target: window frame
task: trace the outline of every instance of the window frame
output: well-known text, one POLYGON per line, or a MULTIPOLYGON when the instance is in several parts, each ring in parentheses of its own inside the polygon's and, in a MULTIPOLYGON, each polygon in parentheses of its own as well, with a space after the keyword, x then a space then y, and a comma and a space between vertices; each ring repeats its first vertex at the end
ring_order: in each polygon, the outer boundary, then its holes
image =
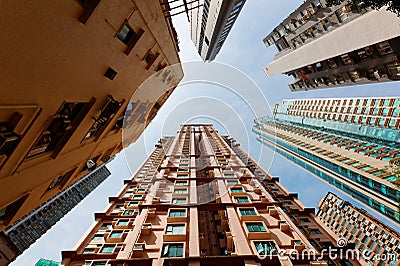
POLYGON ((170 223, 166 225, 165 234, 166 235, 184 235, 186 232, 186 225, 183 223, 170 223), (178 232, 174 232, 174 230, 178 230, 178 232))
POLYGON ((163 258, 180 258, 184 257, 185 254, 184 253, 185 244, 183 243, 164 243, 161 249, 161 252, 160 257, 163 258), (170 248, 172 247, 176 249, 175 254, 174 256, 171 256, 170 251, 171 253, 170 248), (168 249, 167 253, 165 253, 165 249, 168 245, 168 249))
POLYGON ((267 229, 263 222, 259 221, 261 222, 246 222, 245 224, 246 228, 249 233, 262 233, 267 232, 267 229), (256 229, 258 230, 255 230, 256 229))

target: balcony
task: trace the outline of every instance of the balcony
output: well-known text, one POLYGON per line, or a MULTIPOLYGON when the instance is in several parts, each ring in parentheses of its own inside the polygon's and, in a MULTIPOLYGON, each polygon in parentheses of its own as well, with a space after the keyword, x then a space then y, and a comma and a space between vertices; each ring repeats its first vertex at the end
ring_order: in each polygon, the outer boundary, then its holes
POLYGON ((149 235, 151 233, 152 229, 152 224, 150 223, 144 223, 142 226, 141 230, 141 234, 145 235, 149 235))
POLYGON ((150 219, 155 217, 156 215, 156 209, 154 208, 149 208, 148 211, 148 218, 150 218, 150 219))
POLYGON ((85 139, 90 139, 88 138, 94 137, 97 139, 103 133, 106 128, 108 124, 119 110, 123 102, 119 102, 116 100, 110 95, 108 95, 106 101, 101 110, 100 114, 97 118, 93 118, 95 121, 91 129, 90 129, 85 137, 85 139))
MULTIPOLYGON (((0 123, 0 159, 2 155, 9 157, 14 150, 18 144, 20 140, 20 136, 13 132, 6 123, 0 123)), ((1 158, 0 161, 1 163, 1 158)))
POLYGON ((52 157, 55 158, 61 151, 89 110, 93 105, 96 99, 92 98, 90 102, 85 103, 73 102, 65 102, 54 116, 49 119, 45 129, 27 155, 27 159, 52 151, 53 151, 52 157))
POLYGON ((143 257, 145 248, 145 243, 137 243, 133 246, 132 251, 132 257, 135 258, 139 258, 143 257))

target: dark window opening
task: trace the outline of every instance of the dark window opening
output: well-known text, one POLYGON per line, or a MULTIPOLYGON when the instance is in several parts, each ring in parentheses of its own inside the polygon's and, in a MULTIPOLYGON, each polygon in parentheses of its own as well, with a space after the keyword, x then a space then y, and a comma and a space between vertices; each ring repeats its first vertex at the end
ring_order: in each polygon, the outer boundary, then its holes
POLYGON ((104 130, 108 123, 114 116, 118 111, 121 105, 121 103, 116 100, 110 95, 109 95, 104 106, 103 107, 101 111, 101 114, 96 118, 94 123, 93 125, 86 135, 85 138, 86 139, 90 138, 99 134, 104 130))
POLYGON ((127 56, 131 52, 134 47, 144 32, 142 29, 140 29, 136 31, 127 23, 125 23, 117 34, 116 37, 128 46, 124 52, 127 56))
POLYGON ((128 24, 124 24, 120 31, 118 32, 117 36, 118 40, 119 38, 123 43, 128 44, 129 42, 136 33, 133 30, 128 24))
POLYGON ((10 120, 6 122, 0 122, 0 156, 3 155, 9 157, 12 153, 18 144, 20 140, 20 136, 13 131, 16 125, 20 120, 22 117, 22 115, 16 112, 15 112, 10 120))
POLYGON ((48 192, 56 188, 60 188, 65 185, 70 178, 76 170, 78 168, 74 168, 66 173, 55 178, 54 178, 52 182, 48 187, 43 195, 44 195, 48 192))
POLYGON ((11 203, 5 207, 1 209, 0 210, 0 222, 4 225, 8 225, 14 216, 23 204, 29 195, 27 194, 25 195, 19 199, 11 203))
POLYGON ((85 24, 87 23, 91 16, 93 14, 100 2, 100 0, 78 0, 83 6, 84 11, 83 12, 79 18, 78 20, 82 23, 85 24))
POLYGON ((88 103, 67 102, 62 105, 57 113, 53 117, 46 129, 41 135, 29 152, 26 158, 31 158, 45 153, 50 151, 54 151, 53 156, 56 156, 61 150, 73 133, 88 111, 94 103, 94 98, 92 101, 88 103))
POLYGON ((151 66, 155 61, 159 55, 159 53, 158 52, 154 53, 150 50, 149 50, 144 57, 143 60, 144 61, 147 63, 146 69, 149 69, 151 66))
POLYGON ((149 63, 152 59, 154 56, 150 50, 145 56, 143 60, 147 63, 149 63))

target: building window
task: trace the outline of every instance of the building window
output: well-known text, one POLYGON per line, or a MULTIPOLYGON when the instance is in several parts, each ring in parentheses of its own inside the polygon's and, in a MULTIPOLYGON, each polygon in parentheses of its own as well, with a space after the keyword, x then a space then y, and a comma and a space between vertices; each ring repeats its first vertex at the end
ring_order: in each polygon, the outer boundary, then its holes
POLYGON ((82 253, 85 254, 91 254, 95 253, 95 250, 92 248, 85 248, 82 253))
POLYGON ((162 250, 161 257, 183 257, 183 243, 173 243, 169 244, 164 244, 162 250))
POLYGON ((0 122, 0 156, 5 154, 8 158, 9 157, 16 147, 20 140, 20 136, 13 131, 17 123, 22 117, 23 116, 18 113, 14 113, 13 116, 14 123, 10 122, 0 122))
POLYGON ((243 3, 244 2, 238 2, 240 3, 236 3, 232 8, 232 10, 235 10, 240 7, 243 3))
POLYGON ((337 17, 339 18, 337 19, 341 22, 345 21, 349 16, 349 14, 351 11, 350 5, 345 5, 345 6, 339 9, 335 12, 337 17))
POLYGON ((317 229, 311 229, 311 234, 314 234, 317 235, 322 233, 317 229))
POLYGON ((101 227, 101 229, 112 229, 112 224, 110 223, 103 223, 101 227))
POLYGON ((174 210, 171 209, 169 213, 169 217, 185 217, 186 215, 186 210, 183 209, 181 210, 176 209, 174 210))
POLYGON ((272 241, 255 241, 254 244, 259 255, 263 255, 276 254, 278 250, 276 244, 272 241))
POLYGON ((122 236, 122 231, 113 231, 109 236, 109 238, 121 238, 122 236))
POLYGON ((246 197, 234 197, 235 202, 238 203, 248 203, 249 201, 250 200, 246 197))
POLYGON ((133 201, 135 202, 129 202, 128 205, 130 207, 134 207, 139 205, 139 202, 137 201, 133 201))
POLYGON ((78 127, 80 122, 81 122, 91 106, 94 104, 94 99, 89 103, 67 102, 62 105, 58 111, 53 117, 51 121, 29 152, 26 158, 31 158, 38 155, 51 151, 57 152, 58 153, 72 135, 73 131, 78 127))
POLYGON ((186 199, 184 198, 173 198, 172 201, 173 204, 186 204, 186 199))
POLYGON ((187 194, 187 189, 175 189, 173 193, 176 194, 187 194))
POLYGON ((154 69, 156 72, 161 70, 166 67, 167 64, 165 63, 163 64, 159 63, 155 69, 154 69))
POLYGON ((175 184, 177 186, 187 186, 188 184, 188 182, 186 181, 176 181, 175 184))
POLYGON ((133 215, 134 211, 135 210, 125 210, 123 213, 123 215, 133 215))
POLYGON ((95 11, 101 0, 76 0, 83 6, 84 10, 78 19, 81 23, 86 24, 87 22, 90 18, 94 11, 95 11))
POLYGON ((129 220, 120 220, 115 224, 118 226, 127 226, 129 224, 129 220))
POLYGON ((52 183, 49 185, 45 192, 42 196, 48 192, 56 188, 60 188, 67 183, 67 182, 74 173, 76 171, 76 167, 68 172, 53 179, 52 183))
POLYGON ((388 54, 393 52, 392 48, 391 47, 391 46, 388 41, 386 41, 376 44, 376 46, 380 55, 383 55, 388 54))
POLYGON ((124 52, 127 56, 131 52, 138 41, 143 34, 145 32, 141 29, 134 31, 132 28, 128 23, 125 23, 121 28, 116 37, 128 46, 124 52))
POLYGON ((115 246, 103 246, 100 251, 99 253, 113 253, 115 248, 115 246))
POLYGON ((231 188, 231 192, 234 193, 239 193, 244 192, 242 188, 231 188))
POLYGON ((119 32, 118 31, 117 38, 120 39, 123 43, 128 44, 129 42, 136 33, 133 30, 128 24, 124 24, 119 32))
POLYGON ((239 211, 240 209, 240 214, 243 216, 255 216, 256 214, 256 210, 255 212, 254 208, 240 208, 239 211))
POLYGON ((167 225, 165 233, 167 235, 171 235, 184 234, 185 230, 185 225, 183 224, 170 224, 168 225, 167 225))
POLYGON ((144 57, 143 60, 144 61, 147 63, 146 69, 149 69, 151 66, 155 61, 159 55, 159 53, 158 52, 154 53, 150 50, 149 50, 144 57))
POLYGON ((103 240, 104 239, 103 235, 95 235, 92 240, 97 241, 103 240))
POLYGON ((386 67, 388 69, 390 76, 392 76, 396 77, 400 76, 400 67, 399 63, 395 63, 391 64, 387 64, 386 67))
POLYGON ((108 264, 105 262, 94 261, 96 262, 91 262, 93 263, 89 265, 93 266, 105 266, 108 264))
POLYGON ((121 105, 121 103, 116 100, 110 95, 108 95, 106 102, 102 108, 100 115, 96 118, 94 123, 84 138, 87 139, 97 135, 100 135, 106 127, 109 120, 110 121, 118 111, 121 105))
POLYGON ((301 222, 304 223, 308 223, 311 221, 307 218, 301 218, 301 222))
POLYGON ((266 232, 265 225, 264 227, 263 223, 259 222, 257 223, 246 223, 246 225, 248 232, 266 232))

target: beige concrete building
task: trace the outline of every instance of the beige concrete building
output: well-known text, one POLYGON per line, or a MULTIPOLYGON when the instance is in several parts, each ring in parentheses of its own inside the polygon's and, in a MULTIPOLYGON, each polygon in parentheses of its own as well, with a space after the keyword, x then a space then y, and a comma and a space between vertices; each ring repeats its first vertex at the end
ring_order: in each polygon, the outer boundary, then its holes
POLYGON ((7 1, 0 2, 2 13, 0 20, 1 29, 0 60, 1 67, 0 76, 2 81, 0 107, 0 224, 1 230, 85 175, 98 164, 106 161, 122 149, 122 127, 141 128, 129 137, 132 142, 137 138, 173 90, 175 85, 183 76, 182 69, 178 66, 173 70, 163 71, 160 76, 165 84, 171 85, 168 91, 150 90, 152 100, 147 102, 148 109, 129 101, 141 83, 153 74, 167 66, 179 63, 177 37, 170 19, 166 18, 165 5, 161 6, 158 0, 82 0, 60 1, 7 1), (130 111, 130 123, 123 125, 124 110, 130 111))
POLYGON ((400 191, 398 187, 400 180, 391 170, 389 166, 400 159, 400 97, 379 97, 377 98, 344 98, 298 99, 285 100, 274 108, 274 116, 256 119, 253 130, 257 135, 257 140, 271 148, 332 186, 339 189, 375 212, 388 218, 394 222, 400 223, 398 200, 400 196, 400 191))
POLYGON ((398 265, 400 258, 400 233, 377 219, 364 210, 356 207, 350 203, 330 192, 319 202, 319 209, 317 215, 328 227, 338 235, 350 242, 354 242, 356 250, 365 255, 364 260, 371 265, 398 265))
POLYGON ((399 46, 400 19, 393 13, 382 9, 378 11, 374 10, 356 9, 345 1, 339 5, 327 7, 325 0, 307 0, 285 19, 269 34, 263 39, 266 46, 275 45, 278 51, 273 61, 266 66, 265 70, 268 76, 285 74, 293 77, 295 81, 288 85, 292 91, 306 90, 342 86, 392 81, 399 80, 400 70, 399 57, 400 53, 399 46))
POLYGON ((217 265, 222 263, 232 265, 342 265, 339 263, 352 263, 347 265, 359 265, 357 261, 349 261, 344 259, 330 260, 326 253, 317 260, 323 248, 336 247, 337 236, 318 219, 313 208, 306 208, 297 198, 297 194, 290 193, 280 184, 278 179, 272 177, 254 162, 235 141, 229 137, 221 137, 211 125, 183 125, 175 137, 164 137, 156 146, 154 150, 132 178, 126 181, 118 195, 110 198, 110 202, 104 212, 95 214, 95 221, 72 251, 62 251, 62 265, 217 265), (305 256, 289 257, 289 251, 306 254, 305 256))
POLYGON ((0 265, 6 265, 15 259, 24 252, 50 229, 55 225, 87 196, 101 184, 105 180, 112 174, 107 168, 105 163, 91 171, 91 172, 63 190, 47 201, 23 217, 7 227, 3 232, 0 232, 0 265))

